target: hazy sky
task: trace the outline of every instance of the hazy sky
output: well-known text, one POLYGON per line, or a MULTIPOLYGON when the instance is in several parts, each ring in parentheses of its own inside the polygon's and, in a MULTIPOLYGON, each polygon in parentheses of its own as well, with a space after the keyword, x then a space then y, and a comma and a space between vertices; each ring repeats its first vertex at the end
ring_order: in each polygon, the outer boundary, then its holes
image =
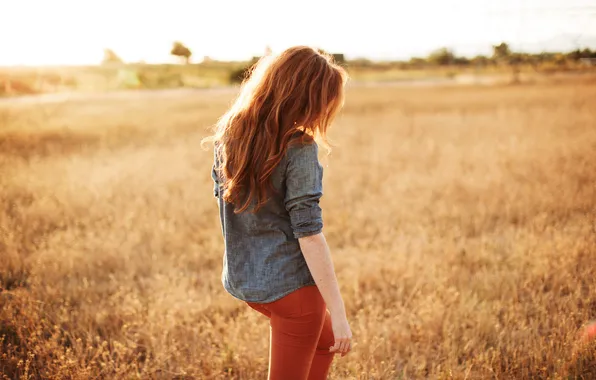
POLYGON ((126 61, 171 62, 168 54, 173 40, 180 40, 190 47, 197 61, 206 55, 218 59, 242 59, 261 54, 267 44, 275 51, 294 44, 309 44, 335 52, 344 52, 348 57, 399 58, 426 54, 431 50, 443 46, 451 47, 460 54, 488 53, 491 44, 506 41, 522 48, 549 48, 548 41, 562 34, 573 49, 573 44, 582 44, 582 37, 596 37, 596 0, 368 0, 362 1, 342 0, 256 0, 250 1, 226 0, 0 0, 0 65, 29 64, 92 64, 101 61, 104 48, 111 48, 126 61))

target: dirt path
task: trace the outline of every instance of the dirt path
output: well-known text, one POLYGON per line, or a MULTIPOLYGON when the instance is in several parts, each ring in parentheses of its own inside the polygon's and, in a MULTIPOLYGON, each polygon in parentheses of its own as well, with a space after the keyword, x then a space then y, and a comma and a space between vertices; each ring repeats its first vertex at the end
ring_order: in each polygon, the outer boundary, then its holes
POLYGON ((216 93, 232 93, 237 89, 234 87, 221 87, 223 88, 201 89, 193 89, 183 88, 156 90, 126 90, 99 92, 81 92, 53 93, 12 97, 0 98, 0 105, 5 104, 37 104, 42 103, 46 104, 57 103, 61 103, 73 101, 88 101, 115 100, 120 99, 127 100, 141 97, 145 98, 150 97, 154 97, 158 98, 166 96, 178 97, 179 96, 186 96, 195 94, 216 93))

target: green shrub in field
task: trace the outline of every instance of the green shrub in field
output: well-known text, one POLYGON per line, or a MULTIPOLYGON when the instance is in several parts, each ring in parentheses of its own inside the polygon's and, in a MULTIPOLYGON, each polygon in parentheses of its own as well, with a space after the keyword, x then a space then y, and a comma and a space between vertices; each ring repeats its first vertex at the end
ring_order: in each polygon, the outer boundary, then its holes
POLYGON ((251 61, 250 61, 245 65, 241 67, 231 70, 229 74, 229 84, 238 84, 243 82, 250 72, 252 68, 258 61, 261 57, 253 57, 251 61))

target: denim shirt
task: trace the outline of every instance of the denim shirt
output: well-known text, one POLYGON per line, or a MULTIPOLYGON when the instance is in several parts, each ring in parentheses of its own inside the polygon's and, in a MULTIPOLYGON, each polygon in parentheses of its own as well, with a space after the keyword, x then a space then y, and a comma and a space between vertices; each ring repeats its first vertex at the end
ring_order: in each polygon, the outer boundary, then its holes
POLYGON ((319 203, 322 193, 322 181, 323 169, 318 160, 318 148, 315 142, 308 144, 300 144, 289 146, 286 154, 271 176, 272 184, 275 190, 263 207, 253 214, 250 210, 236 214, 233 205, 224 201, 222 197, 223 190, 217 173, 218 161, 216 156, 212 172, 212 178, 214 182, 214 194, 218 201, 220 219, 225 246, 223 262, 222 281, 224 288, 233 296, 246 302, 263 303, 273 302, 302 287, 315 284, 299 245, 298 238, 319 234, 323 229, 322 213, 319 203))

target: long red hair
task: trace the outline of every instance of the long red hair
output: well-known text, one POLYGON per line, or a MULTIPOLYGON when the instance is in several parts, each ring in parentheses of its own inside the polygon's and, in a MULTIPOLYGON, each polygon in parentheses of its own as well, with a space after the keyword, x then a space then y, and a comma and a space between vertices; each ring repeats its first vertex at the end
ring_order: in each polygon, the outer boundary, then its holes
POLYGON ((270 179, 274 170, 283 158, 289 145, 301 139, 303 143, 312 143, 314 138, 328 146, 326 136, 327 129, 342 106, 347 73, 328 55, 306 46, 297 46, 290 48, 275 56, 265 56, 257 62, 243 83, 239 95, 231 107, 218 121, 214 135, 206 139, 215 143, 220 172, 219 176, 223 181, 223 199, 234 205, 236 213, 247 210, 252 203, 254 213, 263 206, 273 190, 270 179))

